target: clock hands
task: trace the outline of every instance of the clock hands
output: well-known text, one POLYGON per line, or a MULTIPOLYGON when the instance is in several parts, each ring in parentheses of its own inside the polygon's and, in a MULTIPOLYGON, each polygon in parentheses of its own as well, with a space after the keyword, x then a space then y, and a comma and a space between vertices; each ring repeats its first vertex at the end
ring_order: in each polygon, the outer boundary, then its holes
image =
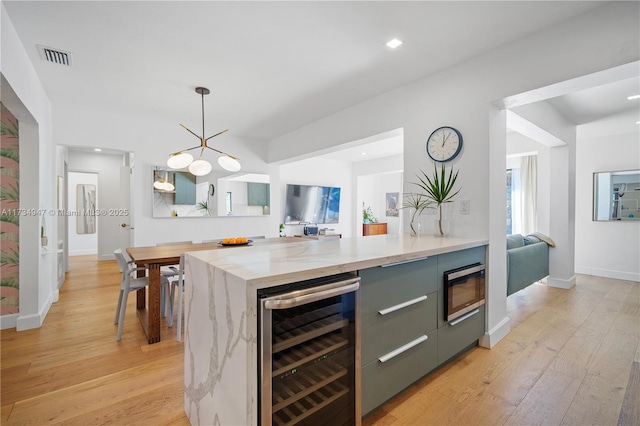
POLYGON ((452 133, 447 133, 447 135, 444 139, 443 137, 442 147, 446 146, 445 145, 445 143, 448 138, 451 134, 452 133))

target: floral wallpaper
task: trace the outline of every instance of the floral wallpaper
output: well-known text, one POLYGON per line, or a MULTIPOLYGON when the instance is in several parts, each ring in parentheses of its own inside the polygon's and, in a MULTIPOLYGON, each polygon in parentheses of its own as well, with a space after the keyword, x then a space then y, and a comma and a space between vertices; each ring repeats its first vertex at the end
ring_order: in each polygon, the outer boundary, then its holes
POLYGON ((0 208, 1 212, 0 229, 0 252, 1 256, 0 287, 0 315, 18 313, 19 307, 19 163, 19 139, 17 119, 6 108, 0 101, 0 208))

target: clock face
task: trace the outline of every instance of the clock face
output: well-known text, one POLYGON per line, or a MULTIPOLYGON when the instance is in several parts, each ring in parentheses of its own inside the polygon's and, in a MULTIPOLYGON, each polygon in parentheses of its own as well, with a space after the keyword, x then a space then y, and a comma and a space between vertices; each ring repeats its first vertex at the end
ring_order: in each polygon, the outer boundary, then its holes
POLYGON ((449 161, 455 158, 461 151, 463 140, 461 133, 452 127, 445 126, 437 129, 432 133, 428 139, 426 147, 427 153, 434 161, 441 162, 449 161))

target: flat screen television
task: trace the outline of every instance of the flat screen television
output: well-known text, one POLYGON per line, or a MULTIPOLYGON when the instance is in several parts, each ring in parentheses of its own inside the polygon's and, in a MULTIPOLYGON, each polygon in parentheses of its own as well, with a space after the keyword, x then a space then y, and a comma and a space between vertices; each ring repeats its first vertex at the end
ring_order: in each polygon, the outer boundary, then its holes
POLYGON ((339 223, 340 191, 340 187, 332 187, 305 185, 286 184, 284 224, 288 224, 311 223, 322 224, 339 223))

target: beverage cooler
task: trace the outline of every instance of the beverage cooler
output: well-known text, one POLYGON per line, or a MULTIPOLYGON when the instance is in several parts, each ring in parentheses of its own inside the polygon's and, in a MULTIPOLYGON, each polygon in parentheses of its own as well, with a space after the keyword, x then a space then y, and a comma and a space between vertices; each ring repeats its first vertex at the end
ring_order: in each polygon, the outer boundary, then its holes
POLYGON ((260 425, 357 425, 361 424, 360 391, 360 367, 359 278, 354 274, 342 274, 261 290, 258 294, 259 332, 259 365, 260 371, 259 406, 260 425))

